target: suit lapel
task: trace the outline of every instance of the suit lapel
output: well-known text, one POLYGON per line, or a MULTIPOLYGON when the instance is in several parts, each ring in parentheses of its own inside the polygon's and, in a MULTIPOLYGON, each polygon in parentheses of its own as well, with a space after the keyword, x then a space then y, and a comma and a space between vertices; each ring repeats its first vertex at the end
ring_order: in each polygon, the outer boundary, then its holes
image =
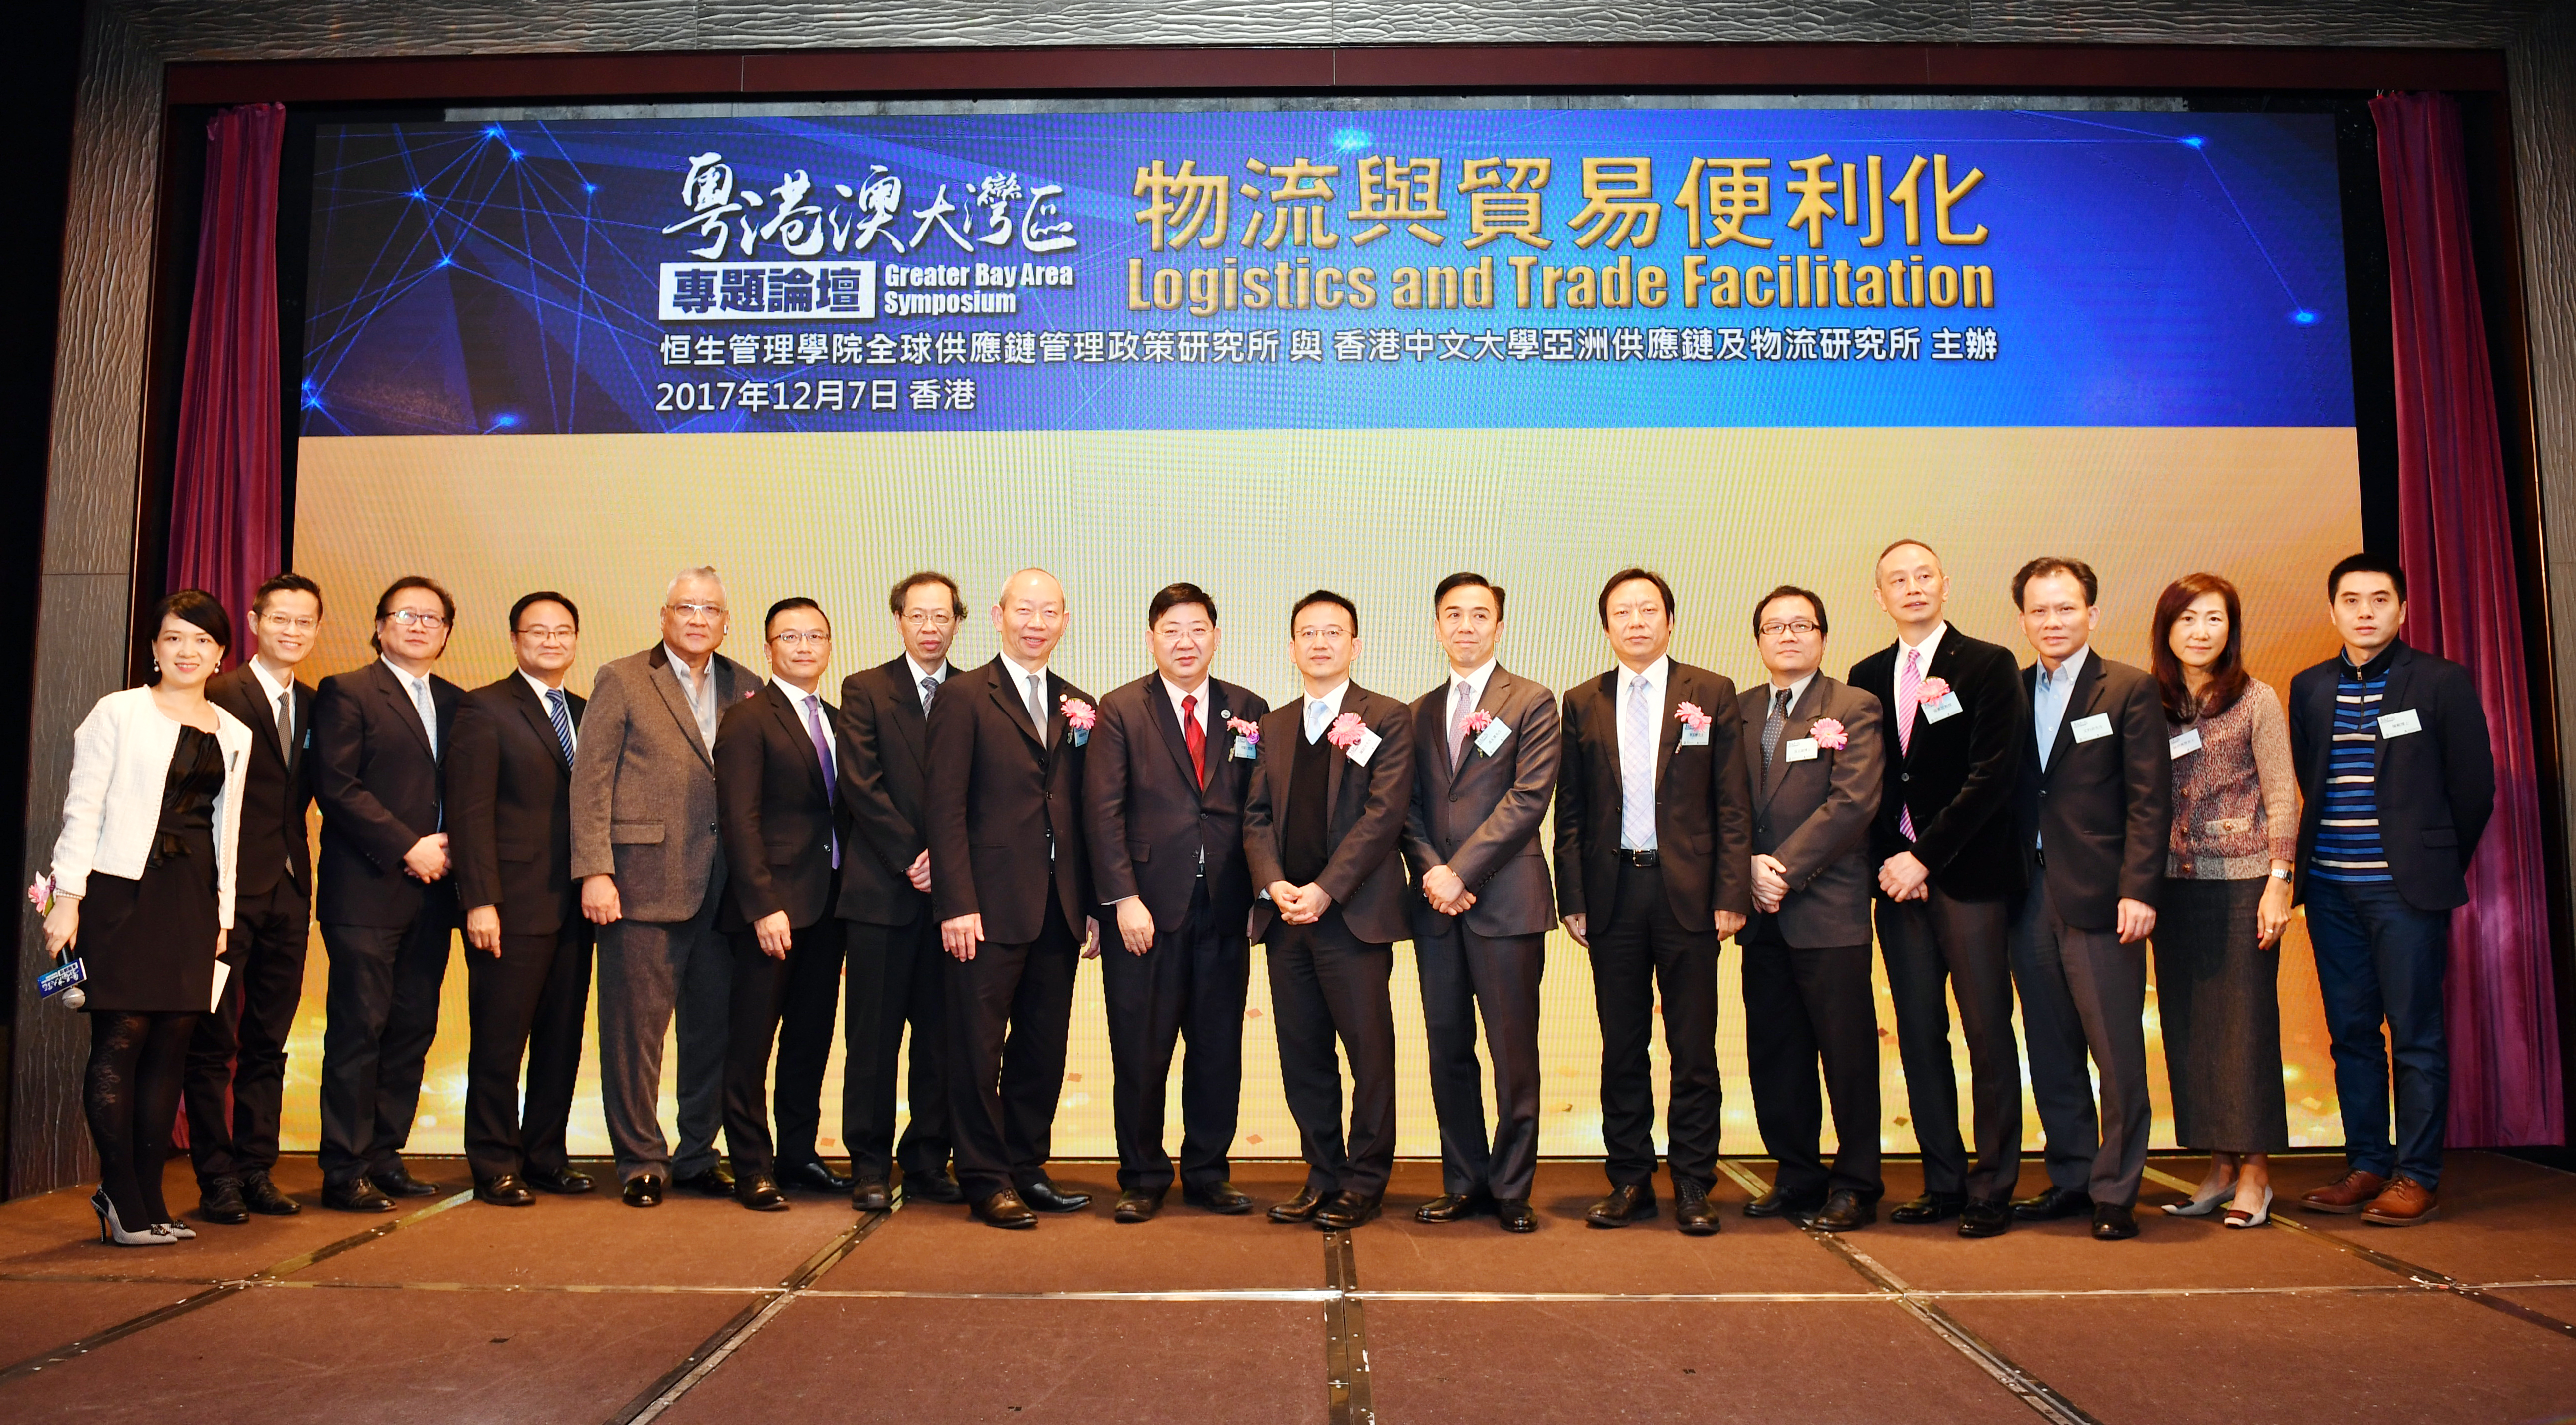
MULTIPOLYGON (((923 754, 926 735, 926 717, 917 683, 912 678, 912 666, 907 657, 899 657, 881 670, 892 692, 888 695, 890 720, 900 728, 916 760, 923 754)), ((957 675, 952 667, 949 679, 941 679, 941 693, 945 692, 947 682, 957 675)))
MULTIPOLYGON (((1158 675, 1149 682, 1145 690, 1149 714, 1162 735, 1162 739, 1174 757, 1176 765, 1185 782, 1197 782, 1188 754, 1185 730, 1162 682, 1158 675)), ((1204 706, 1214 685, 1212 681, 1202 685, 1198 694, 1210 724, 1214 722, 1213 709, 1204 706)), ((1199 783, 1198 788, 1203 799, 1206 785, 1199 783)))
MULTIPOLYGON (((530 728, 548 750, 559 767, 570 770, 562 744, 542 699, 524 680, 514 674, 509 684, 511 692, 530 728)), ((570 703, 567 698, 566 709, 567 721, 571 719, 570 703)))
MULTIPOLYGON (((657 648, 656 655, 648 664, 651 680, 688 743, 708 766, 712 768, 711 750, 703 738, 687 692, 680 682, 680 674, 672 665, 667 655, 657 648)), ((710 676, 717 666, 711 655, 709 666, 710 676)))
POLYGON ((1658 736, 1659 752, 1657 763, 1656 784, 1660 787, 1671 759, 1678 750, 1681 728, 1678 713, 1680 703, 1687 700, 1696 703, 1697 689, 1677 660, 1669 666, 1662 711, 1662 720, 1658 736))
MULTIPOLYGON (((1358 714, 1364 727, 1368 719, 1361 707, 1361 694, 1355 683, 1346 684, 1339 711, 1327 725, 1327 734, 1323 741, 1328 755, 1328 776, 1326 826, 1328 840, 1332 829, 1332 819, 1339 807, 1348 752, 1331 744, 1329 734, 1331 722, 1338 722, 1341 714, 1358 714)), ((1302 713, 1300 720, 1302 737, 1302 713)))
MULTIPOLYGON (((398 716, 396 720, 410 731, 423 753, 435 763, 438 759, 437 751, 430 742, 429 733, 401 678, 387 665, 380 661, 373 666, 379 692, 398 716)), ((436 700, 433 693, 432 708, 435 716, 436 700)))
POLYGON ((1007 720, 1043 752, 1038 730, 1033 722, 1014 668, 997 656, 991 665, 988 683, 990 694, 1007 715, 1007 720))
MULTIPOLYGON (((2075 722, 2091 714, 2090 703, 2097 694, 2101 683, 2100 654, 2089 650, 2069 693, 2052 745, 2044 777, 2053 782, 2055 772, 2064 765, 2066 757, 2074 745, 2073 730, 2075 722)), ((2036 674, 2030 691, 2035 704, 2036 694, 2036 674)))
POLYGON ((773 716, 790 739, 789 746, 805 750, 806 755, 801 758, 811 784, 818 793, 828 793, 822 782, 821 758, 814 754, 812 733, 796 710, 796 699, 773 681, 759 695, 769 702, 773 716))
MULTIPOLYGON (((2367 726, 2372 735, 2374 783, 2381 770, 2389 740, 2378 729, 2376 717, 2405 710, 2404 695, 2410 679, 2411 650, 2406 650, 2392 660, 2379 704, 2380 711, 2367 726)), ((2327 740, 2331 742, 2331 722, 2327 740)))
MULTIPOLYGON (((1491 711, 1506 692, 1507 672, 1497 667, 1489 677, 1476 705, 1476 710, 1491 711)), ((1449 764, 1449 782, 1453 786, 1466 767, 1478 755, 1473 734, 1460 741, 1458 754, 1449 764)), ((1442 749, 1445 756, 1448 740, 1445 721, 1439 735, 1442 749)), ((1441 704, 1445 714, 1447 701, 1445 687, 1441 704)))
MULTIPOLYGON (((228 699, 227 708, 252 728, 257 736, 266 742, 288 768, 292 770, 292 749, 281 743, 276 728, 276 708, 265 702, 264 685, 258 682, 258 675, 245 664, 242 669, 243 676, 227 687, 228 699)), ((298 731, 302 726, 302 709, 296 706, 294 714, 298 731)), ((292 700, 293 688, 291 684, 288 697, 292 700)))

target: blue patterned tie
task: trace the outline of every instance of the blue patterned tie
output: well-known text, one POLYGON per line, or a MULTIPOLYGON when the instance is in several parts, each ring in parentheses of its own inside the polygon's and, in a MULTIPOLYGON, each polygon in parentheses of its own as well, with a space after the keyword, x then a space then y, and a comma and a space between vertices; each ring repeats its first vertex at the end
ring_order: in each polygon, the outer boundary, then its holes
POLYGON ((575 737, 568 715, 568 706, 565 693, 559 688, 547 689, 546 700, 549 718, 559 742, 567 767, 573 762, 575 754, 575 737))

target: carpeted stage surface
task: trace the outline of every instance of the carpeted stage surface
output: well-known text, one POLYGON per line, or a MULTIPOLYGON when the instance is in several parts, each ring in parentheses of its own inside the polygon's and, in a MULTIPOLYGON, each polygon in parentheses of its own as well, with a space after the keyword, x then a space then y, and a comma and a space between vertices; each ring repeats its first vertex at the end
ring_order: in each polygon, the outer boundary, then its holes
MULTIPOLYGON (((323 1211, 309 1158, 278 1174, 305 1214, 230 1228, 199 1224, 196 1242, 139 1251, 98 1246, 82 1189, 0 1205, 0 1421, 365 1422, 729 1422, 790 1419, 1031 1422, 1729 1420, 2067 1421, 2576 1421, 2576 1177, 2500 1155, 2458 1153, 2445 1176, 2443 1220, 2404 1232, 2285 1211, 2283 1227, 2245 1233, 2145 1212, 2136 1242, 2096 1244, 2079 1221, 2022 1227, 1994 1242, 1882 1224, 1836 1241, 1735 1213, 1771 1165, 1730 1162, 1720 1237, 1683 1239, 1669 1217, 1613 1233, 1585 1229, 1579 1213, 1601 1188, 1596 1164, 1544 1164, 1535 1237, 1502 1235, 1490 1220, 1427 1228, 1409 1214, 1438 1188, 1436 1164, 1401 1164, 1385 1218, 1344 1237, 1204 1214, 1173 1200, 1149 1226, 1114 1226, 1106 1164, 1063 1164, 1057 1181, 1099 1194, 1093 1209, 1014 1235, 974 1225, 963 1209, 926 1206, 863 1219, 822 1195, 770 1215, 685 1195, 641 1213, 602 1193, 509 1211, 471 1203, 459 1162, 420 1160, 414 1170, 459 1190, 408 1212, 367 1219, 323 1211)), ((1251 1163, 1237 1181, 1264 1206, 1296 1190, 1293 1165, 1251 1163)), ((2278 1159, 2283 1201, 2340 1170, 2332 1155, 2278 1159)), ((1913 1164, 1892 1163, 1890 1202, 1917 1190, 1913 1164)), ((183 1161, 169 1176, 174 1207, 196 1201, 183 1161)), ((2198 1161, 2157 1159, 2156 1172, 2196 1180, 2198 1161)))

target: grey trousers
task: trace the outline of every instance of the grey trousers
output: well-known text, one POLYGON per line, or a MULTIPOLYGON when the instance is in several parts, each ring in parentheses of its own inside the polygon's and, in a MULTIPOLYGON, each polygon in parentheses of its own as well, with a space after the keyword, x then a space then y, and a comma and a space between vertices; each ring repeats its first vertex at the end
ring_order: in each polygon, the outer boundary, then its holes
POLYGON ((2005 901, 1967 901, 1934 889, 1921 901, 1875 900, 1876 931, 1887 970, 1910 1114, 1922 1155, 1927 1193, 1961 1193, 1974 1200, 2008 1200, 2018 1179, 2022 1130, 2021 1063, 2012 1025, 2013 991, 2008 946, 2011 905, 2005 901), (1950 1002, 1954 992, 1969 1053, 1974 1163, 1961 1136, 1955 1062, 1950 1045, 1950 1002))
POLYGON ((2035 877, 2016 914, 2011 943, 2012 975, 2020 997, 2033 1097, 2045 1132, 2045 1165, 2052 1184, 2064 1190, 2087 1192, 2096 1203, 2134 1207, 2149 1144, 2151 1113, 2142 1022, 2147 944, 2120 944, 2115 931, 2080 929, 2060 920, 2042 874, 2035 877), (2087 1060, 2088 1053, 2100 1079, 2098 1116, 2087 1060))
POLYGON ((1486 938, 1452 917, 1417 917, 1416 925, 1437 932, 1416 935, 1415 952, 1425 1019, 1431 1090, 1442 1148, 1444 1192, 1457 1196, 1485 1192, 1502 1201, 1528 1200, 1537 1159, 1540 1082, 1538 1027, 1545 935, 1486 938), (1477 1022, 1480 1005, 1492 1066, 1498 1120, 1489 1143, 1481 1089, 1477 1022))
POLYGON ((621 1182, 649 1172, 684 1180, 717 1165, 714 1143, 721 1124, 732 961, 727 939, 712 927, 717 897, 709 894, 696 916, 685 922, 653 922, 624 919, 599 928, 597 954, 601 1101, 621 1182), (676 1012, 678 1043, 678 1146, 670 1147, 658 1119, 663 1048, 676 1012))

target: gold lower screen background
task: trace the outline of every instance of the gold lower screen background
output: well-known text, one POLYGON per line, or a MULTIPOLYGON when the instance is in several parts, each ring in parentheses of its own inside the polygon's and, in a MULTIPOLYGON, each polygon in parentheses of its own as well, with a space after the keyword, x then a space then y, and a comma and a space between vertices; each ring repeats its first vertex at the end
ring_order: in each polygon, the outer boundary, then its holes
MULTIPOLYGON (((1152 670, 1143 620, 1153 590, 1186 578, 1222 604, 1220 675, 1278 700, 1296 688, 1285 629, 1292 599, 1320 585, 1355 598, 1363 621, 1357 681, 1410 700, 1442 682, 1429 595, 1443 574, 1472 567, 1511 591, 1500 657, 1511 669, 1562 689, 1610 665, 1593 602, 1603 577, 1632 562, 1659 569, 1677 589, 1675 656, 1750 683, 1761 676, 1750 633, 1751 601, 1780 582, 1816 588, 1835 622, 1824 666, 1837 676, 1892 635, 1868 592, 1875 554, 1898 536, 1930 541, 1952 575, 1951 622, 2028 657, 2008 597, 2011 571, 2042 552, 2086 559, 2102 577, 2101 652, 2143 666, 2154 599, 2170 579, 2203 568, 2228 575, 2243 591, 2248 666, 2275 689, 2335 647, 2322 602, 2323 571, 2361 544, 2354 434, 2349 428, 2237 429, 1846 429, 871 433, 309 438, 299 444, 294 563, 326 589, 326 620, 307 680, 363 664, 373 594, 398 575, 428 573, 453 591, 460 619, 439 672, 470 689, 510 671, 506 609, 529 589, 557 588, 582 605, 582 655, 567 685, 585 691, 598 664, 652 645, 663 589, 677 568, 712 563, 724 573, 735 624, 724 651, 762 672, 759 615, 775 598, 811 595, 832 615, 837 645, 827 684, 899 652, 884 592, 911 569, 936 567, 961 581, 970 610, 952 656, 970 667, 994 655, 988 608, 1003 577, 1033 563, 1060 575, 1073 615, 1054 667, 1096 695, 1152 670)), ((1541 1152, 1599 1155, 1599 1042, 1585 952, 1555 933, 1544 980, 1541 1152)), ((2280 971, 2284 1092, 2293 1144, 2343 1140, 2305 924, 2293 920, 2280 971)), ((1067 1076, 1054 1133, 1058 1157, 1113 1157, 1109 1057, 1098 966, 1085 964, 1077 984, 1067 1076)), ((1298 1138, 1281 1094, 1265 977, 1256 950, 1246 1020, 1239 1156, 1294 1157, 1298 1138)), ((410 1150, 459 1151, 468 1031, 462 943, 458 944, 410 1150)), ((1438 1155, 1410 945, 1394 952, 1400 1154, 1438 1155)), ((326 958, 316 933, 290 1052, 283 1133, 289 1151, 315 1147, 326 958)), ((1719 968, 1725 1152, 1761 1153, 1746 1075, 1738 954, 1729 947, 1719 968)), ((1916 1147, 1880 967, 1881 1135, 1889 1152, 1916 1147)), ((607 1153, 596 1089, 595 1012, 570 1132, 576 1155, 607 1153)), ((2174 1142, 2153 987, 2146 1019, 2158 1145, 2174 1142)), ((823 1152, 837 1154, 838 1046, 826 1078, 823 1152)), ((1178 1072, 1167 1123, 1179 1136, 1178 1072)), ((1952 1033, 1965 1098, 1966 1055, 1952 1033)))

